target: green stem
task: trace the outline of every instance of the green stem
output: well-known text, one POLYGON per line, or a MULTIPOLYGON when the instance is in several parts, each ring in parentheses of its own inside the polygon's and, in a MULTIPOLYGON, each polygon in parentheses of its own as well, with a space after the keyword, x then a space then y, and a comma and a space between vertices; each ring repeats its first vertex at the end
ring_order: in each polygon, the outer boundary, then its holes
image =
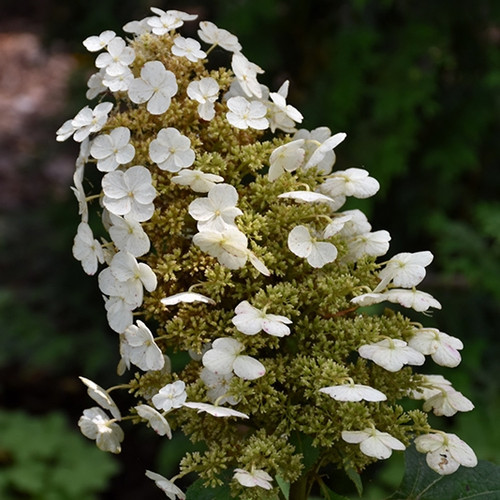
POLYGON ((307 476, 301 476, 298 480, 290 485, 290 489, 289 500, 307 500, 308 493, 307 489, 307 476))

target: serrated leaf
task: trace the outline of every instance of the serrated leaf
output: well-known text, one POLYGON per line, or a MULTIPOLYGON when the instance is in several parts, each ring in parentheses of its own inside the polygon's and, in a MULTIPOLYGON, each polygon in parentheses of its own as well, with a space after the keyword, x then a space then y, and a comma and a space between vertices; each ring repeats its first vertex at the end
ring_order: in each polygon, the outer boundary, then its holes
POLYGON ((405 474, 400 489, 389 498, 393 500, 461 500, 477 498, 484 500, 497 500, 500 496, 500 467, 490 462, 480 461, 475 468, 460 467, 454 474, 442 476, 430 469, 426 463, 425 454, 418 453, 413 445, 405 453, 405 474))

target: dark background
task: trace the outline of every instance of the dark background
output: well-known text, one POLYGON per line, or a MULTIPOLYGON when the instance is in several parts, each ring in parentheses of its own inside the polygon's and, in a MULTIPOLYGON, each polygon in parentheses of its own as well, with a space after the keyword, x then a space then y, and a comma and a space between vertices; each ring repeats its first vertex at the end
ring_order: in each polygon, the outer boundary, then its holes
MULTIPOLYGON (((349 139, 338 150, 337 168, 364 167, 383 185, 375 199, 351 204, 368 212, 374 229, 388 229, 392 236, 390 255, 403 251, 431 250, 436 256, 422 288, 440 300, 444 308, 423 322, 464 340, 463 362, 457 370, 437 369, 476 404, 475 411, 448 419, 449 428, 472 446, 480 458, 498 463, 500 455, 499 344, 500 258, 500 2, 493 1, 440 0, 402 1, 252 0, 172 2, 137 0, 27 0, 0 6, 0 396, 0 497, 7 499, 155 499, 164 496, 142 475, 146 467, 168 476, 176 473, 176 464, 187 445, 180 436, 164 443, 148 430, 127 428, 122 454, 115 458, 95 450, 95 445, 79 435, 76 423, 83 409, 93 405, 76 377, 83 374, 106 387, 117 383, 118 348, 116 335, 108 330, 95 277, 86 276, 70 253, 78 222, 77 207, 69 188, 78 148, 72 140, 62 144, 55 141, 55 130, 86 104, 84 96, 95 55, 86 53, 80 41, 110 28, 121 34, 123 23, 148 16, 150 6, 187 10, 238 35, 245 55, 267 71, 259 79, 275 91, 286 78, 291 82, 288 101, 303 112, 305 129, 328 125, 333 132, 346 131, 349 139)), ((366 499, 384 498, 400 482, 402 455, 368 472, 366 499)), ((194 36, 194 24, 183 32, 194 36)))

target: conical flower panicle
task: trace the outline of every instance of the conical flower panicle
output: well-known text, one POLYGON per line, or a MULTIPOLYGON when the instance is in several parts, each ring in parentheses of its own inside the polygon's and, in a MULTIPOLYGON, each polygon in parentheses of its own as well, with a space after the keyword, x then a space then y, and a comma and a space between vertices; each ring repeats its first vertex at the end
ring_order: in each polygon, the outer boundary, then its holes
MULTIPOLYGON (((429 354, 439 365, 454 366, 460 362, 461 341, 439 331, 431 338, 404 315, 404 308, 426 311, 441 304, 430 295, 415 289, 432 259, 431 252, 399 253, 383 264, 376 262, 388 252, 391 237, 387 231, 372 227, 361 210, 341 210, 348 197, 365 198, 378 192, 379 184, 362 168, 334 169, 347 134, 320 127, 312 131, 297 129, 303 115, 287 101, 289 82, 271 90, 258 81, 263 70, 244 56, 236 36, 206 21, 201 21, 197 39, 181 36, 183 24, 197 17, 180 11, 152 8, 152 16, 126 24, 129 41, 108 31, 83 42, 89 51, 96 52, 97 71, 89 80, 88 98, 106 100, 85 108, 58 130, 56 139, 81 141, 74 188, 82 218, 72 251, 88 274, 96 273, 111 329, 117 333, 121 356, 118 373, 134 370, 126 387, 133 395, 129 419, 150 427, 161 436, 171 437, 170 424, 206 446, 206 453, 187 453, 182 461, 180 476, 197 471, 208 487, 219 484, 222 470, 232 469, 231 489, 235 496, 258 500, 268 490, 277 491, 276 476, 291 482, 316 480, 315 466, 307 470, 296 436, 317 447, 317 464, 362 468, 407 446, 419 434, 419 450, 434 454, 433 434, 422 411, 402 411, 399 401, 408 396, 424 400, 423 410, 445 415, 472 409, 473 404, 449 385, 431 385, 436 378, 418 376, 415 372, 429 354), (181 351, 189 353, 190 361, 173 373, 169 357, 181 351), (95 189, 85 181, 85 169, 102 171, 101 189, 95 189), (227 52, 227 66, 210 70, 211 51, 227 52), (390 302, 398 310, 369 315, 364 306, 390 302), (99 243, 92 229, 100 224, 110 237, 99 243), (87 207, 94 196, 101 199, 92 212, 87 207), (450 344, 453 354, 444 356, 450 344)), ((125 416, 121 414, 106 390, 83 378, 101 408, 86 409, 80 423, 84 434, 105 451, 120 452, 125 416)), ((171 498, 186 497, 173 481, 148 471, 147 475, 171 498)), ((457 458, 456 463, 472 467, 474 460, 457 458)))

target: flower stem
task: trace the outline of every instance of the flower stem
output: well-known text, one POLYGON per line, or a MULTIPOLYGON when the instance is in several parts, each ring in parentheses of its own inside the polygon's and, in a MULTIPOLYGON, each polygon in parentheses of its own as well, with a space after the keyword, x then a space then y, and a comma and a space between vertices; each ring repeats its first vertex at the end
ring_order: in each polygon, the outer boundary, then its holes
POLYGON ((307 490, 307 476, 301 476, 298 480, 290 485, 290 489, 289 500, 307 500, 308 493, 307 490))

